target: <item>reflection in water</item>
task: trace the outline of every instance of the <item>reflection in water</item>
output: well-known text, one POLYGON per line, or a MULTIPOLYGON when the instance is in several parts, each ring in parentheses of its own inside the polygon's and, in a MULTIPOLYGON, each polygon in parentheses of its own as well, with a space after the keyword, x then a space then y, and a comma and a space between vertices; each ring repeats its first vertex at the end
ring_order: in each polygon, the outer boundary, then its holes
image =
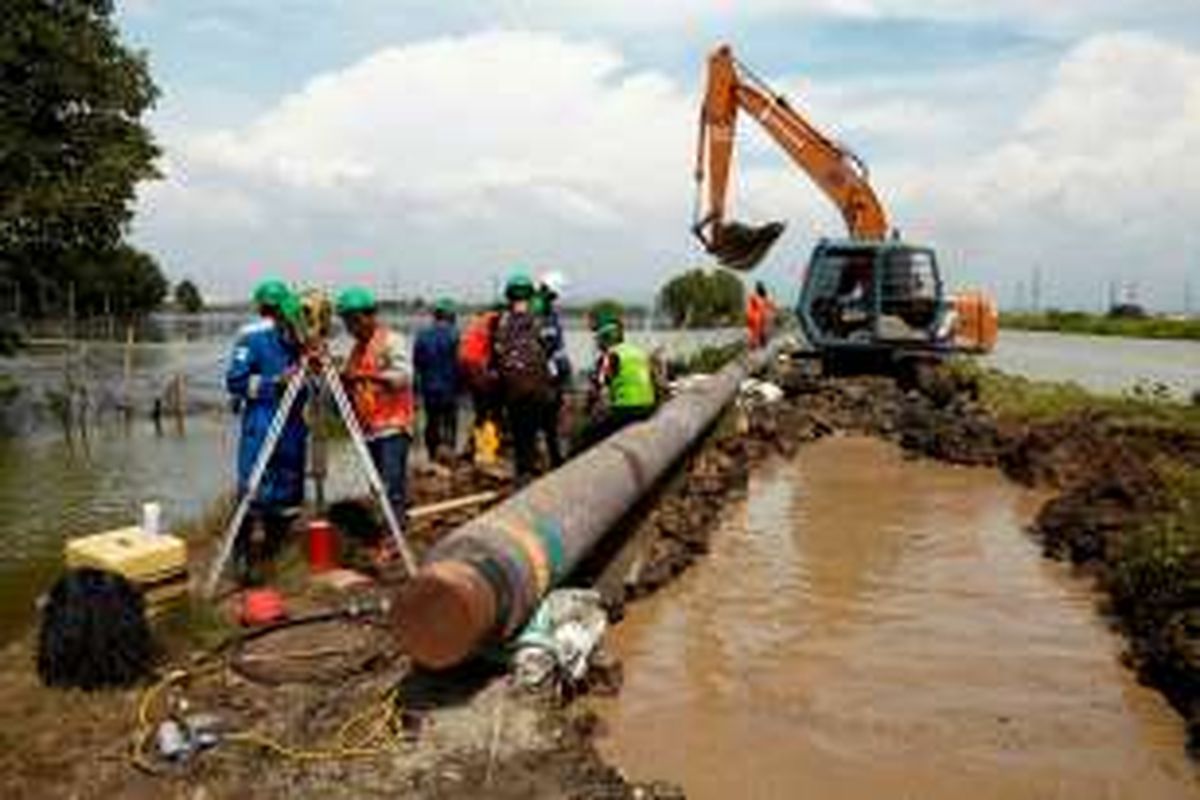
POLYGON ((1137 686, 1117 662, 1118 642, 1096 619, 1090 593, 1042 558, 1021 530, 1039 499, 990 472, 905 460, 896 449, 869 439, 833 439, 810 447, 795 461, 752 483, 749 502, 731 514, 708 560, 668 591, 634 607, 616 631, 615 646, 625 660, 627 681, 619 699, 601 704, 612 734, 601 746, 633 777, 680 780, 691 797, 951 798, 1200 797, 1193 770, 1184 753, 1182 725, 1156 694, 1137 686))

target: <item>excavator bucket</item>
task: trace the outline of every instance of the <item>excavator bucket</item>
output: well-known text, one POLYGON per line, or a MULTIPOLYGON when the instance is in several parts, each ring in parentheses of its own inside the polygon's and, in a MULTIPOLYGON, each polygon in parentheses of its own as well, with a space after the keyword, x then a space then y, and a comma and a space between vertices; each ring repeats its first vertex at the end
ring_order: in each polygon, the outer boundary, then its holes
POLYGON ((722 266, 739 271, 749 271, 757 266, 784 231, 786 226, 783 222, 775 221, 759 226, 754 226, 736 222, 732 222, 721 225, 719 230, 715 231, 711 242, 706 242, 706 247, 722 266))

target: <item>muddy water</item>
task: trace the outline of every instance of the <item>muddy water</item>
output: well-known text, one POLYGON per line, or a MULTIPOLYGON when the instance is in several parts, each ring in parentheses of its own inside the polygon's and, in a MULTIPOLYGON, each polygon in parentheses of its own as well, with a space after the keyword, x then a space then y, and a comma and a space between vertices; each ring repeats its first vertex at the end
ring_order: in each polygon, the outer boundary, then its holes
POLYGON ((730 512, 707 560, 665 592, 634 606, 615 634, 615 646, 625 662, 626 684, 619 698, 600 708, 610 732, 602 744, 607 756, 635 778, 678 780, 691 797, 938 798, 1200 798, 1196 774, 1186 758, 1181 724, 1157 694, 1138 686, 1118 663, 1119 641, 1099 623, 1087 587, 1041 557, 1022 530, 1039 499, 991 473, 907 460, 891 446, 869 439, 843 438, 819 443, 753 481, 748 502, 730 512))

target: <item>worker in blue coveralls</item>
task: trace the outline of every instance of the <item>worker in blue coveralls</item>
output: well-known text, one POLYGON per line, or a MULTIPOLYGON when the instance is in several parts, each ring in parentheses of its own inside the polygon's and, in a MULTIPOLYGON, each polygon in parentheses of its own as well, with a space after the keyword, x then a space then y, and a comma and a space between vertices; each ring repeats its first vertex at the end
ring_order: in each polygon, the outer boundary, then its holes
MULTIPOLYGON (((289 381, 301 367, 301 350, 291 323, 298 316, 299 300, 282 280, 266 279, 255 288, 252 298, 260 317, 240 329, 226 376, 226 386, 240 411, 241 425, 237 464, 239 498, 248 490, 249 477, 289 381)), ((291 410, 245 521, 235 540, 234 559, 239 581, 244 585, 262 582, 262 567, 276 556, 299 512, 304 493, 307 429, 303 413, 305 394, 301 393, 291 410)))

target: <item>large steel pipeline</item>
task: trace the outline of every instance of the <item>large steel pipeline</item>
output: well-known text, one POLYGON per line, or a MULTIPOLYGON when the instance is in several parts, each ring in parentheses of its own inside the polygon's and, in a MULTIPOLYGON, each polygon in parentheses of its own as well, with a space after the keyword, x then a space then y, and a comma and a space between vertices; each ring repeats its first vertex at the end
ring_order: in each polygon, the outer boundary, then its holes
POLYGON ((393 624, 400 641, 415 663, 436 670, 461 663, 486 645, 508 639, 522 627, 545 594, 562 580, 710 427, 735 396, 741 381, 768 362, 774 348, 749 353, 716 373, 681 391, 646 421, 631 425, 536 481, 495 508, 458 528, 428 552, 417 575, 400 589, 393 605, 393 624))

